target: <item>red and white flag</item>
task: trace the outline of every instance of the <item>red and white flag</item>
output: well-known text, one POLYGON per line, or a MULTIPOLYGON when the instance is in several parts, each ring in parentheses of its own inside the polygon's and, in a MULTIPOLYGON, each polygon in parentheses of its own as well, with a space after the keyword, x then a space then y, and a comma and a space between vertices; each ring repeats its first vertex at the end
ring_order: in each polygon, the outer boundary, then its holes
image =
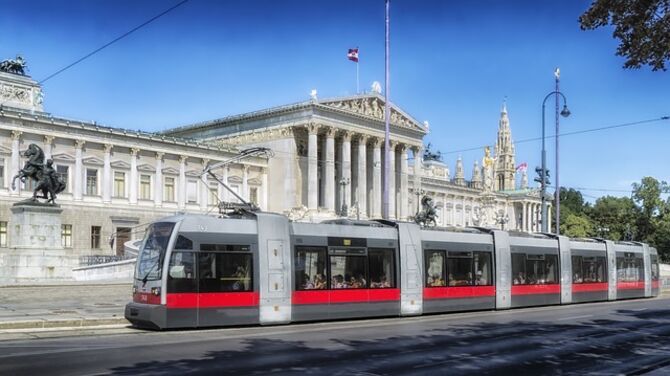
POLYGON ((528 166, 526 162, 524 162, 520 164, 516 167, 517 172, 518 171, 524 172, 527 171, 528 166))
POLYGON ((358 63, 359 59, 358 52, 358 48, 354 48, 348 50, 347 58, 350 60, 358 63))

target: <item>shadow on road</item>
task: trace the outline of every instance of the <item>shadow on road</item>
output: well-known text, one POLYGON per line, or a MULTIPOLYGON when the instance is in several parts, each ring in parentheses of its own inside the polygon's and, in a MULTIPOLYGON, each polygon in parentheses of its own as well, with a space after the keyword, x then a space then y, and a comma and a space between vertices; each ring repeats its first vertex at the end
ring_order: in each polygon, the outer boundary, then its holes
MULTIPOLYGON (((311 338, 307 340, 270 339, 251 339, 228 342, 224 338, 213 346, 236 348, 232 350, 208 351, 199 358, 141 362, 129 367, 118 367, 110 370, 113 375, 168 375, 186 373, 235 374, 381 375, 416 374, 482 375, 497 374, 513 375, 542 374, 580 375, 589 374, 638 374, 670 364, 670 309, 645 311, 619 310, 622 320, 598 320, 582 323, 558 323, 518 321, 499 323, 482 323, 431 330, 417 336, 389 335, 369 340, 342 339, 346 336, 357 338, 356 334, 328 333, 329 338, 311 338)), ((313 337, 320 333, 309 333, 313 337)))

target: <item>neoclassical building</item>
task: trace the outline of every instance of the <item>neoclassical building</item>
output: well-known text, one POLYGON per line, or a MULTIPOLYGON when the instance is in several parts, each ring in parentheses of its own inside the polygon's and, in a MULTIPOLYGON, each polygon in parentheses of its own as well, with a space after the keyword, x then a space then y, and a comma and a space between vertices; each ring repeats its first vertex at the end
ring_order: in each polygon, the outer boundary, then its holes
MULTIPOLYGON (((12 229, 10 206, 18 201, 29 198, 33 192, 30 182, 11 188, 12 179, 25 162, 21 152, 34 142, 53 160, 57 172, 67 183, 67 189, 57 199, 63 209, 62 244, 74 256, 121 254, 124 241, 141 237, 145 224, 158 218, 178 212, 216 212, 219 201, 234 201, 233 197, 215 181, 201 174, 208 164, 226 160, 252 145, 269 147, 275 155, 270 158, 249 158, 216 170, 217 176, 244 198, 255 203, 263 210, 288 214, 294 220, 317 221, 338 216, 380 219, 382 211, 382 182, 384 178, 384 99, 378 92, 333 99, 319 99, 315 95, 303 102, 228 117, 153 133, 133 131, 59 117, 44 111, 41 87, 27 76, 0 72, 0 259, 4 248, 11 246, 12 229)), ((391 219, 410 220, 417 213, 419 197, 430 196, 437 208, 439 226, 484 226, 531 231, 539 231, 539 193, 525 184, 516 183, 515 155, 506 107, 501 112, 492 170, 475 160, 471 180, 466 180, 462 159, 457 159, 453 179, 445 162, 433 159, 424 161, 423 137, 429 132, 428 123, 421 123, 393 103, 390 116, 391 128, 389 185, 391 196, 389 207, 391 219), (487 184, 486 173, 494 177, 495 184, 487 184)))

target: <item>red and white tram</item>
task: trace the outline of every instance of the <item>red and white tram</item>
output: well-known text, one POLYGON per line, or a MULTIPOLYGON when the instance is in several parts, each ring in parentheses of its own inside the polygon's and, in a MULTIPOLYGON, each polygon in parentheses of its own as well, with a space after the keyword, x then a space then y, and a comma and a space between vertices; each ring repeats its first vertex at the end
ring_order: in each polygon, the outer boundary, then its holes
POLYGON ((258 324, 265 325, 304 321, 383 316, 404 316, 456 311, 487 310, 658 296, 659 290, 657 251, 643 243, 580 239, 482 229, 428 229, 404 222, 335 220, 315 224, 290 222, 285 216, 267 213, 254 213, 238 218, 219 218, 201 215, 181 215, 163 219, 150 225, 140 248, 133 290, 133 301, 126 306, 125 317, 135 325, 160 329, 258 324))

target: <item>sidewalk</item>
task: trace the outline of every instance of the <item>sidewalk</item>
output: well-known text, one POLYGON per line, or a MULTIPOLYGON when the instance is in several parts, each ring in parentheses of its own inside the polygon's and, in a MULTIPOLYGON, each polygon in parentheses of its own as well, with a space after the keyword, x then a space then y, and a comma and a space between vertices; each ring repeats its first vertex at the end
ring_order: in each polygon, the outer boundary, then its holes
POLYGON ((128 324, 124 317, 124 307, 131 299, 131 284, 74 283, 61 285, 39 286, 0 287, 0 330, 78 327, 88 327, 104 325, 119 325, 128 324))

